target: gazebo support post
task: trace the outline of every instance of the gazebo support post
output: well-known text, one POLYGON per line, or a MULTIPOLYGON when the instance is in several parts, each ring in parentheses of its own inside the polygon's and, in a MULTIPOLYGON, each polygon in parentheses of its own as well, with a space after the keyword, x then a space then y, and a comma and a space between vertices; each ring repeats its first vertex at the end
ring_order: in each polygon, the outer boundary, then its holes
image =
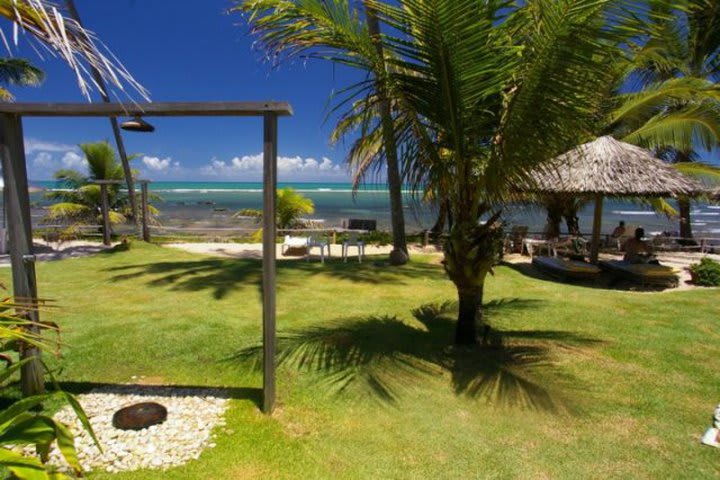
POLYGON ((148 196, 148 185, 149 181, 143 180, 140 181, 141 187, 141 194, 142 216, 142 239, 146 242, 150 242, 150 234, 148 220, 149 215, 148 196))
POLYGON ((107 246, 111 246, 110 228, 108 195, 107 184, 101 182, 100 186, 101 192, 101 207, 103 223, 103 244, 107 246))
MULTIPOLYGON (((27 328, 32 333, 39 333, 38 300, 32 238, 30 207, 21 118, 19 115, 0 114, 0 153, 2 163, 9 234, 9 245, 13 284, 13 295, 17 304, 27 306, 27 310, 18 309, 27 319, 35 324, 27 328)), ((24 397, 44 393, 44 371, 40 358, 40 350, 27 344, 22 344, 20 352, 21 359, 32 358, 21 367, 21 389, 24 397)))
POLYGON ((594 264, 598 264, 601 231, 602 225, 603 199, 602 195, 597 194, 595 197, 595 204, 593 221, 592 234, 590 257, 590 262, 594 264))
POLYGON ((263 177, 263 272, 262 285, 263 307, 263 391, 262 408, 264 413, 268 414, 273 411, 275 400, 275 361, 276 339, 276 203, 277 167, 277 114, 268 112, 264 116, 263 177))

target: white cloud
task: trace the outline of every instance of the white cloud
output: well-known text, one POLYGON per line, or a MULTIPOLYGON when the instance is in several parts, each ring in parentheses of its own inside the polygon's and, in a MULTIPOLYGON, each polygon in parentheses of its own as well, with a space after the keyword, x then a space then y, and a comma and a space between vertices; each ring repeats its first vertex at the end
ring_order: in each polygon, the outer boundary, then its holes
POLYGON ((55 167, 55 162, 52 155, 46 152, 39 152, 33 159, 32 163, 33 167, 42 168, 51 168, 55 167))
POLYGON ((78 154, 72 151, 68 151, 62 158, 62 162, 65 167, 73 169, 83 168, 87 167, 87 162, 85 158, 78 154))
POLYGON ((38 152, 58 152, 77 151, 78 147, 74 145, 65 144, 40 140, 32 138, 27 138, 24 143, 25 149, 25 153, 28 155, 38 152))
MULTIPOLYGON (((321 163, 312 157, 304 158, 297 156, 292 157, 278 156, 278 174, 283 175, 295 175, 299 177, 319 176, 324 177, 345 175, 344 169, 332 162, 329 158, 323 157, 321 163)), ((213 158, 209 164, 200 169, 200 173, 210 176, 222 176, 235 177, 246 174, 261 174, 263 166, 263 153, 236 157, 227 162, 213 158)))
POLYGON ((168 169, 172 166, 179 167, 179 162, 172 162, 171 158, 169 157, 162 159, 158 157, 143 156, 142 160, 145 166, 151 170, 156 171, 164 171, 168 169))

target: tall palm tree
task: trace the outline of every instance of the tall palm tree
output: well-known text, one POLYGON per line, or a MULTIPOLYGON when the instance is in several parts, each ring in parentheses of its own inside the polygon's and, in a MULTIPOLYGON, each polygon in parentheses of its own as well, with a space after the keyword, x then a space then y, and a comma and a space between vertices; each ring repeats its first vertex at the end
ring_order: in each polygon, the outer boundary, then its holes
MULTIPOLYGON (((232 11, 249 12, 255 32, 259 34, 267 48, 288 57, 307 55, 312 58, 326 59, 366 72, 369 78, 343 90, 344 96, 336 108, 340 109, 358 99, 372 115, 364 116, 363 130, 367 130, 371 123, 377 139, 372 157, 373 163, 386 166, 391 210, 391 218, 394 249, 390 256, 391 263, 397 265, 404 264, 408 258, 408 253, 402 199, 402 177, 400 173, 396 135, 391 104, 392 94, 389 90, 386 56, 380 34, 380 28, 370 2, 363 2, 367 24, 359 21, 360 12, 353 9, 347 0, 328 2, 319 0, 288 2, 284 0, 236 0, 237 5, 232 11)), ((356 187, 368 169, 360 168, 353 183, 356 187)), ((359 122, 353 121, 344 123, 349 127, 358 126, 359 122)), ((339 134, 347 133, 347 128, 338 130, 339 134)))
MULTIPOLYGON (((512 195, 514 183, 526 178, 530 169, 578 143, 578 137, 591 136, 596 124, 597 96, 593 94, 610 82, 610 66, 622 54, 621 43, 642 33, 643 19, 650 13, 642 2, 553 0, 511 1, 443 0, 401 0, 390 3, 366 1, 388 28, 382 38, 386 56, 388 78, 387 89, 395 108, 395 135, 402 139, 403 169, 414 189, 438 188, 436 198, 446 198, 452 223, 444 248, 444 267, 458 292, 459 308, 455 344, 475 344, 485 280, 501 249, 503 206, 512 195)), ((278 2, 260 0, 246 3, 254 27, 268 46, 301 49, 313 42, 317 26, 294 16, 298 3, 307 8, 328 8, 343 12, 327 20, 360 23, 345 1, 305 0, 278 2)), ((354 57, 332 51, 325 54, 353 61, 354 57)), ((372 132, 367 132, 367 145, 373 141, 372 132)), ((361 32, 363 27, 354 25, 348 29, 361 32)))
MULTIPOLYGON (((720 169, 698 161, 700 148, 710 152, 720 141, 720 88, 716 83, 720 78, 720 2, 713 0, 689 0, 685 9, 672 10, 672 15, 657 17, 651 26, 651 34, 645 42, 635 47, 627 84, 635 85, 635 90, 617 96, 616 106, 610 115, 609 126, 611 132, 629 142, 652 148, 683 173, 720 180, 720 169)), ((689 198, 679 198, 680 236, 690 239, 692 235, 689 198)))

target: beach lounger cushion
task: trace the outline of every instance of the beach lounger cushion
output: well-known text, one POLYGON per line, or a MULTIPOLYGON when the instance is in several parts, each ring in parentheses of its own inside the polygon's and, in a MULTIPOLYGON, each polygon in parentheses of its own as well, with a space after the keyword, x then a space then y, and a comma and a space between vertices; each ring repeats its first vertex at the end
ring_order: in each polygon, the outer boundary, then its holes
POLYGON ((576 260, 572 260, 556 257, 534 257, 532 263, 539 269, 549 274, 563 278, 588 279, 594 279, 602 270, 595 265, 576 260))
POLYGON ((677 274, 677 270, 671 267, 657 264, 634 264, 620 260, 609 260, 600 262, 601 267, 616 275, 644 284, 663 285, 669 285, 676 286, 679 282, 679 278, 677 274))

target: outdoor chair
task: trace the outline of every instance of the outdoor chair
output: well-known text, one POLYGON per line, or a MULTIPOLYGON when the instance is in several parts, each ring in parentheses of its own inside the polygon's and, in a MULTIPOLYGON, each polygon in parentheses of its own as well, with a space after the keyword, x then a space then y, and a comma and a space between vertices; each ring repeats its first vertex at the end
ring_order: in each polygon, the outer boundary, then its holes
POLYGON ((526 226, 513 226, 509 234, 506 236, 504 244, 504 251, 512 253, 522 253, 523 245, 523 240, 527 235, 529 228, 526 226))
POLYGON ((320 253, 321 263, 324 263, 325 253, 326 248, 327 250, 327 255, 330 259, 330 246, 328 241, 324 239, 321 239, 311 236, 307 238, 307 248, 306 261, 310 261, 310 254, 312 248, 320 248, 320 253))
POLYGON ((364 240, 359 239, 359 235, 355 232, 349 232, 346 240, 342 244, 342 253, 343 261, 347 262, 348 251, 350 247, 356 247, 358 251, 358 262, 362 264, 362 258, 365 252, 364 247, 364 240))
POLYGON ((307 255, 308 249, 308 237, 294 237, 287 234, 281 247, 281 255, 288 255, 291 251, 295 250, 296 251, 300 249, 304 250, 303 254, 307 255))

